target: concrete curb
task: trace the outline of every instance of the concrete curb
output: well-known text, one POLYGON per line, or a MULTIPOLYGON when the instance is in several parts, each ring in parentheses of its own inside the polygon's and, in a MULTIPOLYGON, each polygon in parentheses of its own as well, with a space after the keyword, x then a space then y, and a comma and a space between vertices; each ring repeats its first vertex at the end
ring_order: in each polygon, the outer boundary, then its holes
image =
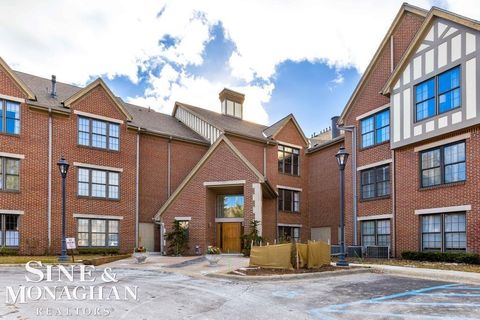
POLYGON ((411 277, 430 280, 442 281, 449 282, 466 283, 471 284, 480 285, 480 273, 445 270, 436 269, 418 268, 396 266, 384 265, 360 264, 350 264, 353 266, 358 266, 369 267, 375 270, 381 271, 382 273, 400 276, 411 277))
POLYGON ((232 280, 247 281, 283 281, 287 280, 310 279, 314 278, 316 279, 325 278, 348 275, 358 274, 365 273, 369 273, 375 271, 369 267, 361 266, 360 268, 351 270, 328 271, 322 272, 318 272, 298 274, 275 275, 267 276, 244 276, 222 273, 209 273, 204 275, 208 277, 226 279, 232 280))

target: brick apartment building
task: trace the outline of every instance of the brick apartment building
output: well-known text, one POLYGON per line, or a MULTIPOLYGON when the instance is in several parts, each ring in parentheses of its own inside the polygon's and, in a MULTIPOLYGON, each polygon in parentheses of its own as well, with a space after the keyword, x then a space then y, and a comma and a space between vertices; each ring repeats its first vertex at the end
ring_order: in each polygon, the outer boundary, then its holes
POLYGON ((144 245, 151 251, 165 251, 163 237, 177 219, 189 230, 189 253, 194 253, 197 245, 202 252, 209 245, 217 245, 227 252, 239 252, 241 248, 240 236, 248 230, 251 219, 260 220, 260 232, 269 241, 287 238, 306 240, 310 238, 308 202, 309 170, 307 152, 309 143, 293 116, 289 115, 269 127, 242 120, 244 95, 227 89, 220 92, 219 113, 177 102, 171 116, 127 103, 115 96, 100 78, 82 88, 63 83, 12 70, 4 61, 0 59, 0 248, 12 248, 22 254, 56 253, 61 249, 61 179, 56 163, 63 156, 70 164, 67 180, 67 236, 76 238, 78 248, 113 248, 123 252, 131 252, 135 246, 144 245))
POLYGON ((332 129, 307 139, 292 114, 268 127, 243 120, 244 95, 228 89, 219 92, 219 113, 177 102, 170 116, 127 103, 114 95, 100 78, 82 88, 13 70, 0 58, 0 248, 12 248, 23 254, 56 253, 60 248, 61 222, 61 180, 56 163, 63 155, 71 165, 67 178, 67 236, 76 238, 79 248, 113 248, 129 253, 135 246, 144 245, 150 251, 166 251, 164 237, 176 220, 189 230, 189 253, 203 252, 208 245, 218 245, 225 252, 240 252, 240 236, 248 231, 252 220, 260 221, 260 233, 270 242, 285 239, 321 239, 337 244, 339 231, 339 174, 334 155, 343 144, 351 155, 346 170, 346 240, 348 245, 389 246, 395 256, 406 250, 466 251, 480 253, 480 202, 476 184, 479 180, 479 69, 479 22, 433 7, 430 12, 404 3, 340 116, 332 118, 332 129))
POLYGON ((345 147, 355 158, 346 169, 346 240, 348 245, 368 245, 390 246, 395 256, 406 250, 421 251, 463 251, 480 253, 480 208, 478 187, 479 175, 479 72, 480 23, 434 7, 427 11, 404 3, 398 13, 338 120, 339 125, 345 128, 345 147))

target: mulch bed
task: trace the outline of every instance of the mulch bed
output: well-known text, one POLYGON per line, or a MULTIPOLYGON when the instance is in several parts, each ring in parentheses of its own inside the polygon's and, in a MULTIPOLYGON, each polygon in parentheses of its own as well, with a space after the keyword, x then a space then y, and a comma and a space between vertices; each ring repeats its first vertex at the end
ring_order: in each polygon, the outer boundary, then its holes
MULTIPOLYGON (((348 268, 337 267, 330 265, 326 265, 318 268, 307 269, 305 268, 289 270, 291 269, 279 269, 269 268, 251 267, 241 268, 233 271, 228 274, 244 276, 263 276, 276 275, 295 274, 314 273, 330 271, 344 270, 348 268)), ((347 269, 353 269, 352 267, 347 269)))

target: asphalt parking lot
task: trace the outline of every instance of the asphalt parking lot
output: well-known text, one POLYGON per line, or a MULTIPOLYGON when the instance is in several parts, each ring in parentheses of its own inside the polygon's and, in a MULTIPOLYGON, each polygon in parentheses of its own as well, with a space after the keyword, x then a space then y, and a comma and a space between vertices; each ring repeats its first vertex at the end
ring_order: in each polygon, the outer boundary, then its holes
MULTIPOLYGON (((0 319, 76 319, 81 318, 94 319, 98 318, 125 319, 309 319, 480 319, 480 286, 457 284, 370 273, 315 279, 263 282, 234 281, 204 277, 193 278, 185 275, 138 269, 114 269, 118 286, 138 286, 138 299, 123 301, 72 301, 65 298, 55 301, 31 301, 27 303, 5 304, 6 286, 32 285, 25 282, 25 268, 16 267, 0 268, 0 319), (108 314, 93 314, 95 310, 102 312, 108 309, 108 314)), ((101 285, 107 288, 112 284, 103 282, 99 273, 95 285, 101 285)), ((82 283, 78 282, 61 283, 72 288, 82 283)))

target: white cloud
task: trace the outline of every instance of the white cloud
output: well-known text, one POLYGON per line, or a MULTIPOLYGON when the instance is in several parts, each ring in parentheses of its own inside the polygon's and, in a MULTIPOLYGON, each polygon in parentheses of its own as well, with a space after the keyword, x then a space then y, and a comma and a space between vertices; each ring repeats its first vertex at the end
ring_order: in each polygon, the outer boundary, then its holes
MULTIPOLYGON (((47 77, 55 73, 60 81, 85 84, 91 76, 106 75, 111 78, 122 74, 137 83, 137 69, 149 71, 154 67, 163 68, 157 76, 149 72, 148 80, 150 86, 143 97, 135 97, 130 100, 167 112, 173 107, 172 101, 179 100, 202 106, 218 109, 218 92, 225 86, 237 89, 247 94, 245 117, 260 122, 267 122, 268 118, 263 106, 270 98, 273 87, 271 82, 277 66, 286 60, 297 61, 323 62, 339 70, 346 67, 354 67, 362 73, 403 1, 353 0, 331 1, 304 0, 300 1, 256 0, 229 1, 219 0, 150 1, 102 0, 87 5, 80 1, 57 0, 41 1, 18 1, 9 0, 0 2, 0 53, 10 65, 23 71, 47 77), (221 21, 228 37, 236 46, 228 62, 232 75, 224 83, 214 82, 185 72, 188 65, 202 65, 205 46, 211 40, 210 27, 221 21), (166 34, 175 39, 175 45, 168 47, 159 46, 159 42, 166 34), (251 80, 262 78, 260 86, 251 80), (238 88, 238 82, 247 84, 238 88)), ((450 9, 476 19, 480 18, 480 10, 476 1, 454 0, 448 2, 450 9)), ((414 0, 413 4, 426 8, 431 7, 428 0, 414 0)), ((333 81, 333 85, 340 85, 341 75, 333 81)))

